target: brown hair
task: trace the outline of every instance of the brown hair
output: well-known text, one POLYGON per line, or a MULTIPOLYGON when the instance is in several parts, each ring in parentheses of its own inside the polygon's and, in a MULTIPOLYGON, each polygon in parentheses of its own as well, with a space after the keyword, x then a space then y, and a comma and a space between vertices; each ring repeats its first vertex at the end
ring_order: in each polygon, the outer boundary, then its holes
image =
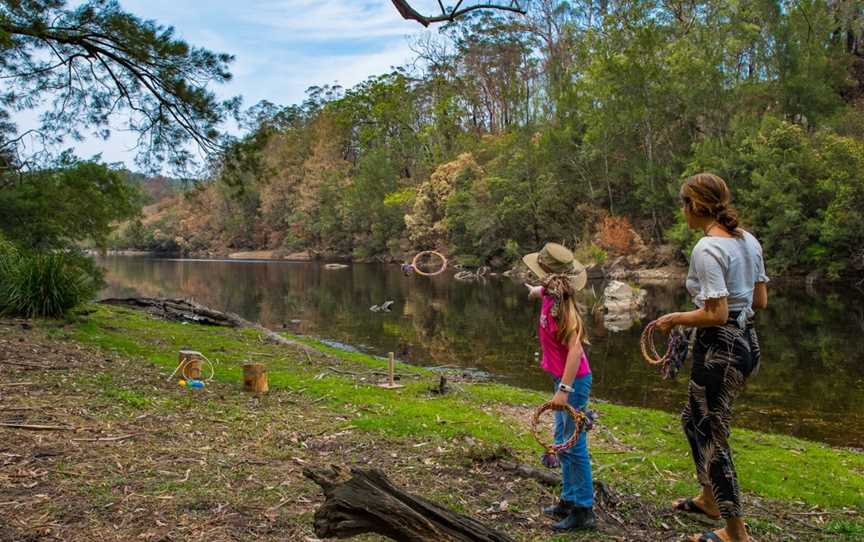
POLYGON ((586 333, 585 326, 575 299, 570 295, 565 295, 561 301, 556 322, 558 327, 556 335, 556 339, 563 344, 568 345, 571 338, 575 335, 577 342, 584 344, 590 344, 586 333))
POLYGON ((685 205, 692 214, 703 217, 711 217, 732 235, 738 237, 743 235, 739 227, 738 214, 735 208, 731 206, 731 193, 726 182, 718 176, 711 173, 699 173, 686 179, 681 188, 680 195, 685 205))

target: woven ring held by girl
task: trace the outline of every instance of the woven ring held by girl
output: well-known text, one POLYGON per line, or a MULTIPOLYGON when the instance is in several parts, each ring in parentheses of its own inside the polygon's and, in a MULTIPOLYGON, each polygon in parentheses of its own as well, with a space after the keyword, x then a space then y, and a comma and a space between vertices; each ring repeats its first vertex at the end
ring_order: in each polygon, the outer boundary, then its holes
POLYGON ((542 438, 539 429, 539 421, 542 414, 550 410, 559 410, 550 402, 543 403, 534 413, 531 425, 531 431, 534 437, 541 446, 549 453, 555 454, 573 447, 580 437, 581 432, 585 429, 587 419, 585 414, 566 403, 563 408, 574 420, 575 429, 570 437, 566 442, 559 444, 547 444, 542 438))
POLYGON ((447 258, 437 251, 423 251, 416 254, 412 261, 413 271, 424 276, 435 276, 441 274, 446 270, 448 262, 447 258), (442 261, 440 269, 430 272, 422 271, 419 264, 422 258, 427 256, 435 256, 442 261))

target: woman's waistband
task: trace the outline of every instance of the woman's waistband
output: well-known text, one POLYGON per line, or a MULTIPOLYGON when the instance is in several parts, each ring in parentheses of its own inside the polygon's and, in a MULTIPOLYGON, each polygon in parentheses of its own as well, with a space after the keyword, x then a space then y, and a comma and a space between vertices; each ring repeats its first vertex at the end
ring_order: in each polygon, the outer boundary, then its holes
POLYGON ((754 320, 755 314, 753 310, 749 309, 750 310, 731 311, 728 313, 728 317, 725 325, 735 325, 743 329, 754 326, 754 320))

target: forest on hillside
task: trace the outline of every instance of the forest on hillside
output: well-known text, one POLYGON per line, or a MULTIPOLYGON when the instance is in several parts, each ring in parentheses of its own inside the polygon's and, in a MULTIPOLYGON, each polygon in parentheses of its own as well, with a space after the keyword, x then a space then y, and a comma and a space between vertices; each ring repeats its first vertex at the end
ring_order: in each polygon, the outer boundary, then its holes
POLYGON ((211 164, 209 177, 180 193, 162 197, 112 236, 111 246, 191 253, 217 253, 261 249, 287 254, 303 251, 322 257, 400 259, 418 249, 440 248, 465 265, 506 264, 549 239, 563 241, 599 261, 606 247, 595 245, 603 225, 629 223, 646 243, 686 248, 693 240, 679 216, 678 190, 682 177, 708 169, 729 181, 745 226, 759 236, 774 272, 820 269, 836 277, 864 269, 864 93, 864 8, 859 1, 785 0, 616 2, 536 0, 526 16, 481 11, 412 38, 413 62, 348 89, 327 85, 309 89, 305 103, 286 106, 263 102, 243 113, 244 134, 211 164))

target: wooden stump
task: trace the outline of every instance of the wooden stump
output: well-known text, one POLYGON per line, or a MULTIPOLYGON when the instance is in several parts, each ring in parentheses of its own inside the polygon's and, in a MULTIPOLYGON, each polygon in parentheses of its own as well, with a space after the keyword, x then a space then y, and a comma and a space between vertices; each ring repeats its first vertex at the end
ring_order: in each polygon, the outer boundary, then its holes
POLYGON ((266 368, 264 364, 260 363, 243 363, 244 386, 244 390, 248 392, 261 393, 265 393, 269 390, 268 385, 266 368))
POLYGON ((179 373, 185 380, 200 380, 203 360, 203 356, 200 352, 189 350, 180 350, 179 355, 179 373))
POLYGON ((516 542, 511 537, 490 528, 470 517, 453 512, 421 497, 409 494, 391 483, 380 470, 350 469, 350 479, 345 480, 349 472, 334 466, 329 469, 304 469, 304 475, 323 488, 327 500, 316 512, 314 518, 314 530, 318 537, 346 538, 372 532, 377 533, 399 542, 516 542))

